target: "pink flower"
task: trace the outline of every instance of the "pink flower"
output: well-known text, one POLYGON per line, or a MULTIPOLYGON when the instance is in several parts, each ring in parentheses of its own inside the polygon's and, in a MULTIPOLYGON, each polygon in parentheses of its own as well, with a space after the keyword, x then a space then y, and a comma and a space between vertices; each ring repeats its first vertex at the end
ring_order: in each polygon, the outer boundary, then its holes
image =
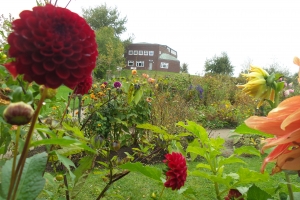
POLYGON ((173 189, 171 190, 179 189, 183 186, 186 180, 187 174, 187 169, 185 157, 180 153, 179 153, 174 152, 170 154, 166 154, 165 157, 166 158, 163 162, 167 164, 168 168, 168 170, 166 173, 166 181, 164 184, 165 187, 169 187, 173 189))
POLYGON ((13 32, 9 34, 8 39, 10 46, 8 54, 16 59, 11 65, 15 65, 17 74, 24 74, 24 80, 30 82, 34 81, 38 84, 54 89, 63 84, 73 89, 88 76, 90 75, 95 66, 96 59, 98 55, 96 41, 94 32, 83 18, 67 9, 53 6, 49 3, 44 6, 33 7, 32 11, 28 10, 24 10, 19 14, 20 18, 13 21, 12 24, 13 32))

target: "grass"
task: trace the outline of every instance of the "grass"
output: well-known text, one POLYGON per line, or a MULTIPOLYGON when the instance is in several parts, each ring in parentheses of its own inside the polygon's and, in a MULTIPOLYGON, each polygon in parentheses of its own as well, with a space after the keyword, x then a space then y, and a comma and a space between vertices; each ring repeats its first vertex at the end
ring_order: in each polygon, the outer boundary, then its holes
MULTIPOLYGON (((132 200, 142 200, 140 199, 150 200, 153 192, 158 196, 162 189, 162 184, 154 181, 136 172, 131 172, 131 173, 113 184, 109 190, 107 191, 105 200, 117 200, 121 199, 132 200)), ((206 179, 198 177, 188 176, 185 185, 192 188, 195 192, 195 199, 208 200, 215 200, 214 185, 206 179)), ((77 199, 96 199, 105 185, 100 175, 96 175, 97 169, 88 178, 80 193, 77 197, 77 199)), ((225 169, 226 173, 237 171, 240 167, 247 167, 253 170, 259 171, 263 158, 255 157, 240 157, 249 165, 235 164, 227 165, 225 169)), ((270 177, 270 181, 258 183, 256 185, 267 191, 267 190, 271 189, 273 190, 279 186, 279 184, 284 182, 284 173, 280 173, 270 177)), ((163 200, 185 200, 188 198, 175 192, 170 189, 165 189, 163 195, 163 200)), ((188 162, 188 169, 190 171, 196 169, 197 162, 188 162)), ((165 168, 164 164, 156 164, 155 166, 163 170, 165 168)), ((273 166, 270 163, 265 171, 270 172, 273 166)), ((296 176, 291 176, 293 182, 296 182, 296 176)), ((49 185, 46 189, 53 191, 55 191, 55 188, 49 188, 49 185)), ((286 186, 282 184, 282 190, 286 190, 286 186)), ((60 195, 64 196, 64 192, 62 189, 60 195)), ((54 199, 60 199, 56 195, 54 199)), ((41 195, 40 197, 45 197, 45 195, 41 195)))

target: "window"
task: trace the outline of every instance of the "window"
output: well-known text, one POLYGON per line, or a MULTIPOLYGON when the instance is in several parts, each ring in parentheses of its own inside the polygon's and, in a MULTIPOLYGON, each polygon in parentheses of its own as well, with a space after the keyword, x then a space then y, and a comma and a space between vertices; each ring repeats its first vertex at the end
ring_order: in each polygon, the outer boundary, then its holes
POLYGON ((133 50, 129 50, 128 55, 133 55, 133 50))
POLYGON ((163 68, 168 69, 168 67, 169 63, 161 62, 160 68, 163 68))
POLYGON ((149 51, 149 56, 154 56, 154 51, 149 51))
POLYGON ((134 55, 138 55, 138 50, 134 50, 134 55))
POLYGON ((143 55, 143 50, 139 50, 139 55, 143 55))
POLYGON ((136 66, 139 67, 144 67, 144 61, 136 61, 136 66))
POLYGON ((144 51, 144 55, 147 56, 148 55, 148 51, 144 51))
POLYGON ((134 61, 128 60, 128 66, 134 66, 134 61))

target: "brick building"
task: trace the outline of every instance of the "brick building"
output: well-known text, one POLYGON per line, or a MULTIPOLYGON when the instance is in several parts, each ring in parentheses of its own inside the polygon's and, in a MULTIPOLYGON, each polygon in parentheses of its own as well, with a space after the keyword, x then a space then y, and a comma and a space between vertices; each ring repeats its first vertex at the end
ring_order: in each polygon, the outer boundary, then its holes
POLYGON ((126 68, 129 69, 134 69, 134 68, 142 70, 164 71, 180 73, 180 62, 177 58, 177 52, 169 47, 165 45, 145 43, 135 43, 128 45, 125 55, 126 61, 126 68))

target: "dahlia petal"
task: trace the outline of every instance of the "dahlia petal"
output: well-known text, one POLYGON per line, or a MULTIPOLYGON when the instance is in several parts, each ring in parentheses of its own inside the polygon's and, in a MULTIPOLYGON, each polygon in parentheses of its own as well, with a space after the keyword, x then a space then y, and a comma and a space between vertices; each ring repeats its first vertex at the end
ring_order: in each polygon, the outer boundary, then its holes
POLYGON ((298 129, 294 131, 280 137, 275 138, 271 138, 267 139, 266 140, 267 143, 262 147, 262 151, 264 151, 266 149, 279 145, 287 144, 291 143, 295 141, 299 141, 300 139, 300 128, 298 128, 298 129))
POLYGON ((56 73, 49 73, 47 74, 46 75, 46 81, 47 81, 45 85, 47 87, 51 87, 49 88, 55 89, 59 87, 62 83, 62 80, 57 78, 57 77, 56 73))
POLYGON ((293 150, 292 150, 287 153, 283 154, 281 154, 278 158, 276 163, 277 167, 282 168, 280 169, 291 170, 300 170, 300 148, 298 148, 293 150))
POLYGON ((34 74, 38 75, 42 75, 46 73, 46 72, 41 65, 33 64, 32 66, 32 70, 34 73, 34 74))
POLYGON ((16 67, 15 62, 10 62, 12 63, 7 63, 3 64, 3 65, 13 77, 14 78, 16 78, 18 74, 17 71, 16 67))
POLYGON ((13 40, 13 44, 14 46, 17 50, 22 52, 26 52, 26 49, 23 45, 23 40, 21 38, 17 37, 13 40))
POLYGON ((19 57, 20 62, 24 65, 29 65, 33 63, 32 59, 31 59, 30 55, 23 55, 19 57))
POLYGON ((36 49, 35 45, 28 41, 24 41, 23 44, 26 51, 27 52, 32 52, 36 51, 36 49))
POLYGON ((81 60, 82 56, 82 54, 78 53, 74 53, 72 56, 68 57, 69 59, 73 61, 77 61, 81 60))
POLYGON ((70 48, 65 48, 61 51, 61 55, 65 57, 69 57, 73 55, 74 53, 72 49, 70 48))
POLYGON ((281 125, 281 129, 285 130, 286 127, 289 126, 289 128, 294 128, 295 130, 298 126, 299 128, 300 120, 300 107, 299 109, 292 113, 286 118, 283 121, 281 125))
POLYGON ((70 71, 66 68, 62 67, 60 67, 56 69, 56 73, 59 77, 59 78, 63 79, 67 79, 70 75, 70 71))
POLYGON ((60 64, 64 63, 66 59, 62 56, 58 54, 57 54, 52 57, 52 61, 56 64, 60 64))
POLYGON ((300 59, 298 57, 294 57, 293 62, 295 64, 299 66, 300 66, 300 59))
POLYGON ((38 52, 34 52, 31 57, 32 57, 32 60, 36 62, 42 62, 44 60, 44 56, 40 53, 38 52))
POLYGON ((58 65, 53 62, 50 60, 46 61, 44 61, 43 63, 43 67, 46 71, 50 71, 48 72, 55 70, 58 65))
MULTIPOLYGON (((26 17, 26 23, 28 27, 28 28, 33 29, 34 29, 38 26, 38 22, 37 18, 33 17, 26 17)), ((32 13, 31 11, 30 13, 32 13)))

